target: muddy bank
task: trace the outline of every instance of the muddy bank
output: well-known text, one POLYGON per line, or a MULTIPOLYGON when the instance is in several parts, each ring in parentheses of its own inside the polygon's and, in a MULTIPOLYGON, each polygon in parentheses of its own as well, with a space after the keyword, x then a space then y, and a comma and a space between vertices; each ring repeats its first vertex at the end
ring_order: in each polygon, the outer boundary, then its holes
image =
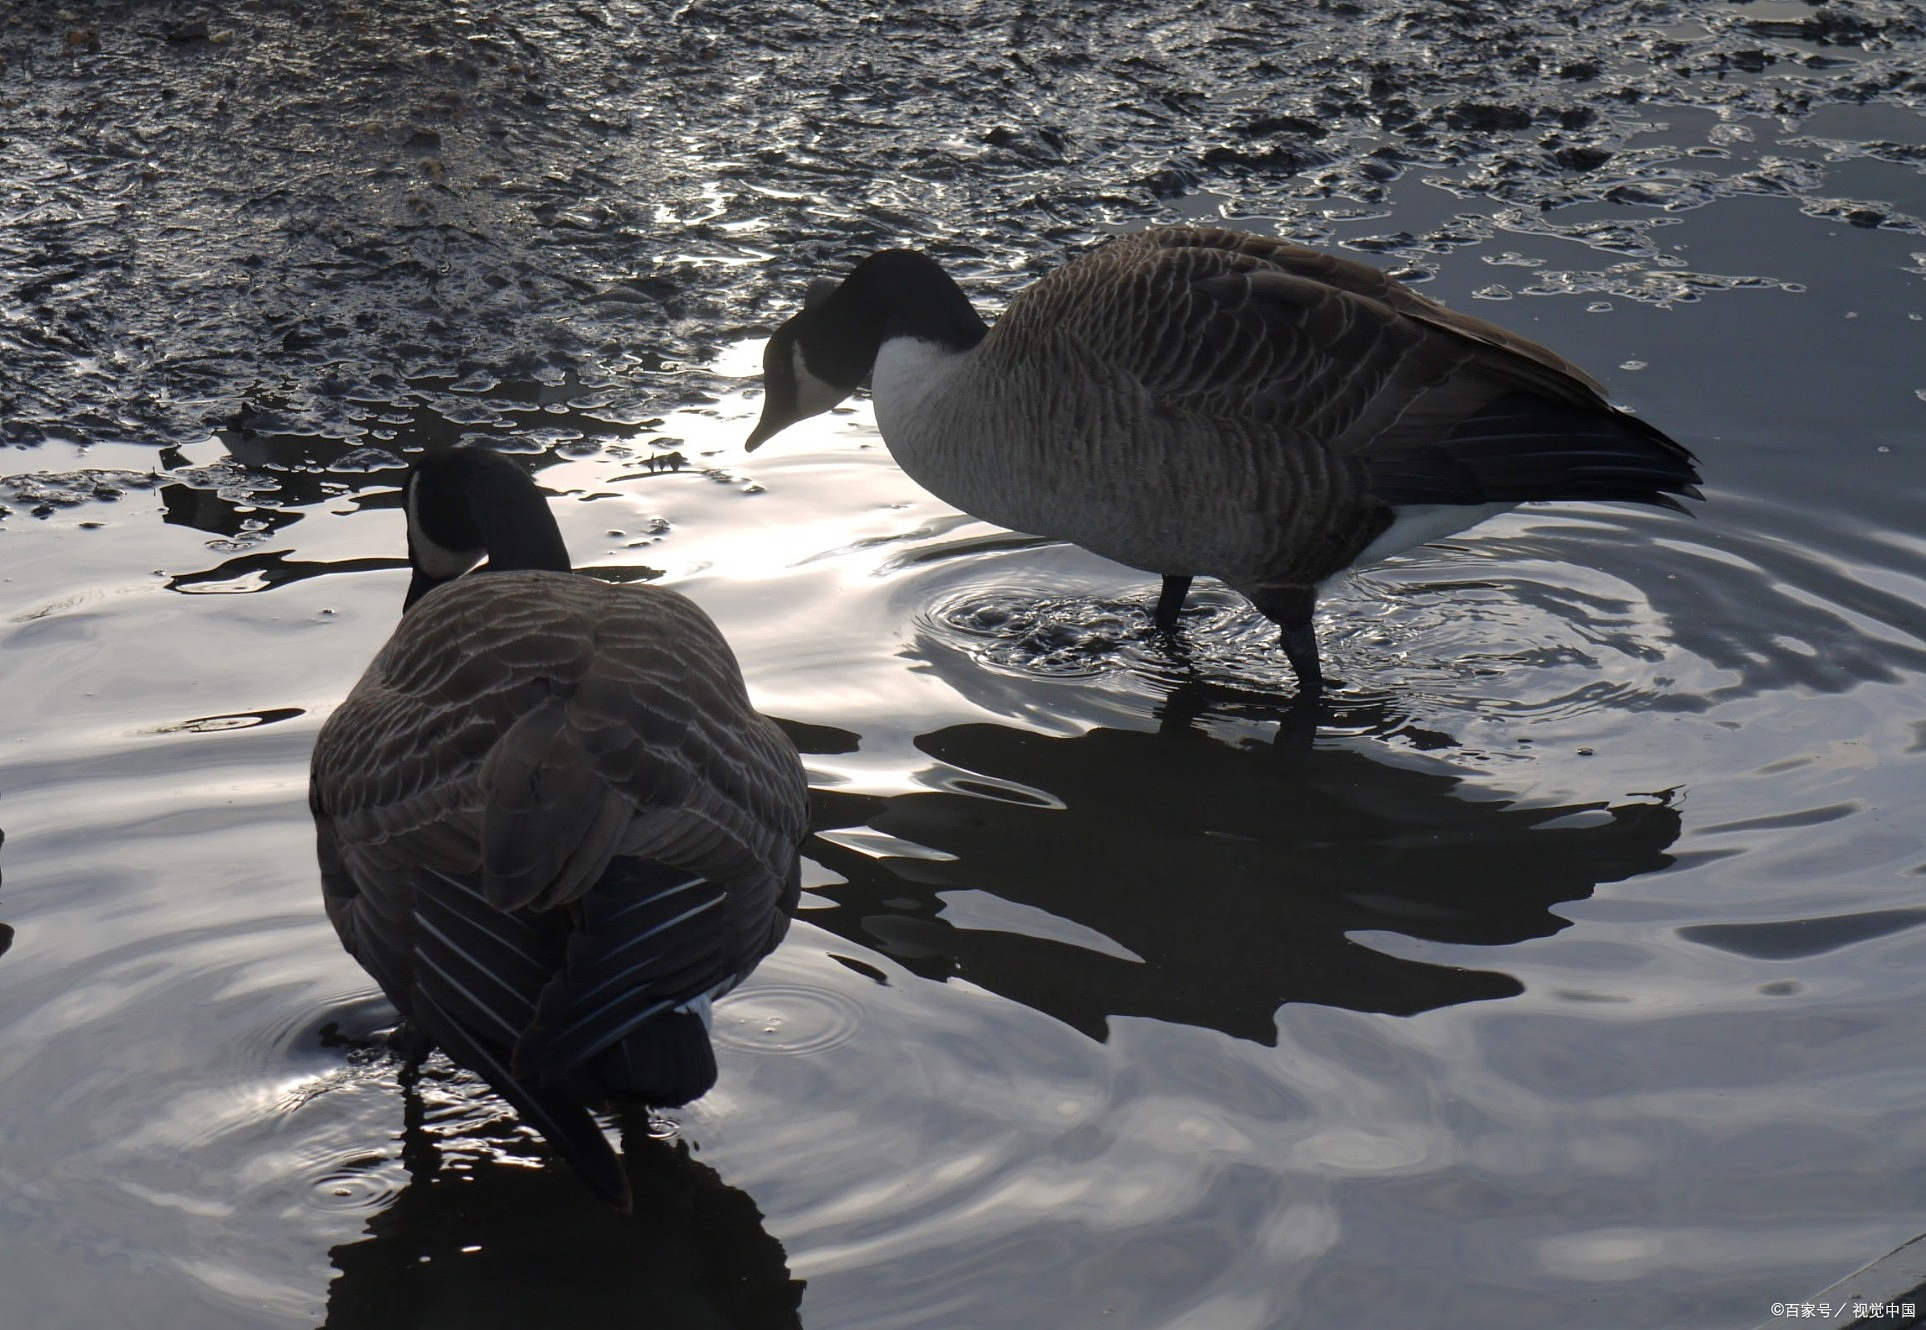
POLYGON ((1752 154, 1755 116, 1790 131, 1831 103, 1926 104, 1926 15, 1901 3, 1683 5, 1636 0, 1549 0, 1504 13, 1440 3, 1193 6, 1144 2, 1102 6, 626 3, 251 3, 25 5, 0 24, 0 431, 13 444, 51 438, 182 443, 220 428, 348 443, 509 425, 538 446, 632 427, 709 386, 701 365, 720 344, 764 328, 806 275, 887 242, 939 247, 984 289, 1013 289, 1068 246, 1149 217, 1213 216, 1226 198, 1308 240, 1343 241, 1421 277, 1438 252, 1487 241, 1504 218, 1557 230, 1579 204, 1609 205, 1564 230, 1597 251, 1598 267, 1543 286, 1672 301, 1772 273, 1679 274, 1655 236, 1670 214, 1743 195, 1795 196, 1815 219, 1919 230, 1894 200, 1853 196, 1854 163, 1920 164, 1916 143, 1812 138, 1801 155, 1752 154), (1639 141, 1640 128, 1680 107, 1712 111, 1728 129, 1691 159, 1639 141), (1386 205, 1415 174, 1462 200, 1463 214, 1410 216, 1386 205))

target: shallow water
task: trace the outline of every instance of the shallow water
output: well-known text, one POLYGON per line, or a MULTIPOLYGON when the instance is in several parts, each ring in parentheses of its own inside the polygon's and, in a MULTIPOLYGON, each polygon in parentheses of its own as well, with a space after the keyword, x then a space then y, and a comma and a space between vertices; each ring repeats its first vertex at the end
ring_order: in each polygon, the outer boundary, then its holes
POLYGON ((0 873, 0 1325, 191 1327, 602 1324, 905 1326, 1754 1325, 1926 1229, 1920 787, 1926 771, 1926 316, 1923 28, 1908 6, 1541 4, 1500 22, 1447 6, 1301 8, 1215 20, 1145 2, 1099 27, 987 4, 959 28, 941 11, 593 7, 530 3, 489 8, 398 4, 309 22, 269 4, 7 19, 0 456, 0 873), (693 595, 735 644, 756 699, 804 749, 815 793, 804 911, 786 943, 718 1013, 721 1082, 660 1140, 631 1140, 642 1215, 606 1214, 473 1079, 436 1063, 414 1088, 370 1038, 391 1016, 322 919, 304 797, 313 734, 394 624, 403 586, 396 458, 470 434, 528 450, 581 565, 693 595), (756 341, 811 272, 882 244, 938 237, 989 308, 1079 240, 1159 218, 1217 219, 1356 249, 1572 356, 1700 455, 1709 497, 1694 519, 1596 505, 1520 510, 1334 587, 1319 622, 1335 693, 1302 710, 1266 624, 1223 589, 1200 583, 1176 642, 1148 635, 1146 577, 956 515, 896 471, 861 404, 745 455, 756 341))

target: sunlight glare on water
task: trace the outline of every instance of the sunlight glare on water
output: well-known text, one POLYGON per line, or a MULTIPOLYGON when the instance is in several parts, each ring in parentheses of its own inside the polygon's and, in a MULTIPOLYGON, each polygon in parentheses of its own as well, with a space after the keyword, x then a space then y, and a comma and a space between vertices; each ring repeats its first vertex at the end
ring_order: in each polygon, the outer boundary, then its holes
POLYGON ((246 5, 212 19, 22 20, 0 36, 23 106, 0 186, 0 430, 0 1326, 209 1328, 632 1325, 637 1307, 728 1326, 1753 1326, 1926 1229, 1920 1198, 1926 651, 1921 364, 1920 23, 1903 6, 1742 3, 1699 14, 1540 0, 1519 20, 1447 6, 1279 15, 1284 36, 1189 8, 1071 17, 986 5, 969 33, 932 9, 572 9, 519 0, 488 16, 401 1, 312 19, 246 5), (813 791, 802 908, 786 943, 715 1010, 719 1085, 661 1122, 626 1124, 637 1214, 606 1212, 476 1078, 436 1058, 411 1085, 379 1037, 394 1016, 322 916, 305 782, 314 735, 394 626, 408 577, 398 492, 406 456, 465 438, 507 448, 531 465, 584 572, 686 592, 721 624, 756 700, 801 748, 813 791), (987 313, 1082 242, 1152 220, 1224 221, 1341 248, 1571 355, 1700 455, 1709 499, 1691 517, 1598 504, 1526 507, 1335 583, 1317 621, 1333 692, 1302 710, 1270 624, 1223 586, 1200 580, 1174 636, 1148 631, 1155 577, 962 515, 902 475, 860 398, 747 454, 764 335, 815 276, 885 243, 935 246, 987 313), (997 109, 960 117, 942 85, 997 109))

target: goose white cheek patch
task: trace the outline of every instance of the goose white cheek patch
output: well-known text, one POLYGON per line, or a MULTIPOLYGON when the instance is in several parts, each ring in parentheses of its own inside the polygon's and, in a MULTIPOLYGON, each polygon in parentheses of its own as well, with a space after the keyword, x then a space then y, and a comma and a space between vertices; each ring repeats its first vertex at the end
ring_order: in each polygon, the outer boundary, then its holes
POLYGON ((792 364, 796 389, 796 406, 798 418, 806 418, 829 410, 849 395, 848 391, 840 389, 818 377, 808 369, 800 345, 791 348, 792 364))
POLYGON ((413 483, 408 488, 406 507, 409 546, 414 563, 431 579, 447 580, 458 576, 477 565, 487 552, 480 549, 469 551, 451 549, 438 543, 428 536, 420 519, 413 483))

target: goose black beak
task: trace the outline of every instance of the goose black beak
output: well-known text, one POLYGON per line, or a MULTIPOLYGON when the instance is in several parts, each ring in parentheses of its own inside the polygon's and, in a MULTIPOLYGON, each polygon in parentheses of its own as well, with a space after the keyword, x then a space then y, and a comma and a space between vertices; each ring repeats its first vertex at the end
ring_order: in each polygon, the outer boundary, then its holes
POLYGON ((763 414, 745 444, 745 451, 753 452, 769 439, 773 437, 793 421, 774 419, 766 408, 763 414))

